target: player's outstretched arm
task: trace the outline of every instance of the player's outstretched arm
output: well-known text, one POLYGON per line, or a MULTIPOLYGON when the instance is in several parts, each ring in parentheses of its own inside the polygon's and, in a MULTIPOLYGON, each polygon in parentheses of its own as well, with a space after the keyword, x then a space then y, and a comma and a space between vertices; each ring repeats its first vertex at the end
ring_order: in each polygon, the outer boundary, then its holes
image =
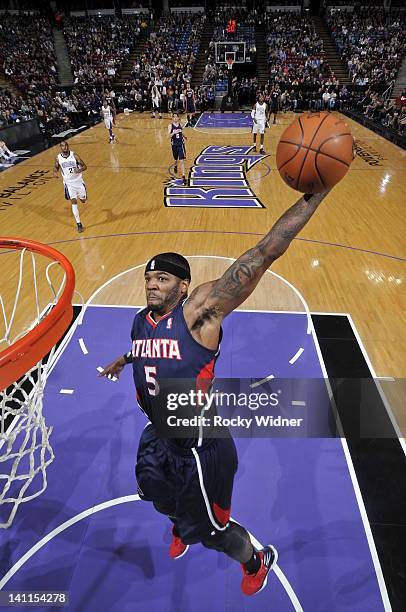
POLYGON ((214 319, 221 320, 245 301, 254 290, 262 276, 275 260, 285 253, 292 241, 303 228, 315 212, 322 201, 329 192, 327 191, 312 195, 304 195, 279 218, 270 231, 258 244, 241 255, 226 271, 220 279, 199 286, 192 293, 184 308, 185 316, 191 329, 198 323, 200 329, 206 322, 211 325, 214 319))

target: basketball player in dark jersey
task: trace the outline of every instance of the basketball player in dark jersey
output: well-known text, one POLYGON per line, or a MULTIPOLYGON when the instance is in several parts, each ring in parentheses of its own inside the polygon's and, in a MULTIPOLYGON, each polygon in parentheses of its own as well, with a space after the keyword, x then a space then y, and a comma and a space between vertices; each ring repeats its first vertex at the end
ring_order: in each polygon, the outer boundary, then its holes
POLYGON ((187 122, 186 127, 191 126, 192 128, 193 122, 193 117, 196 112, 195 98, 193 89, 191 87, 190 83, 186 83, 186 88, 184 92, 184 109, 187 114, 187 122))
POLYGON ((185 141, 187 138, 183 133, 183 129, 180 123, 179 116, 177 112, 172 113, 172 121, 168 128, 168 135, 171 139, 172 151, 175 162, 174 171, 177 175, 179 161, 180 163, 182 174, 183 184, 186 185, 185 170, 185 160, 186 156, 185 141))
POLYGON ((189 545, 199 542, 208 548, 223 552, 231 558, 241 563, 243 575, 241 586, 244 595, 254 595, 265 586, 270 571, 276 563, 277 553, 273 546, 267 545, 261 550, 255 549, 245 528, 230 519, 231 500, 234 476, 237 469, 237 455, 232 437, 204 438, 201 433, 193 438, 175 439, 156 434, 161 425, 161 384, 171 379, 192 379, 195 388, 210 384, 212 380, 222 334, 221 327, 223 319, 247 299, 269 267, 287 250, 291 242, 311 218, 329 191, 313 195, 304 195, 284 213, 259 243, 239 257, 219 279, 201 284, 187 297, 192 275, 187 260, 177 253, 162 253, 153 257, 147 264, 145 270, 146 307, 135 315, 131 332, 132 350, 110 364, 101 372, 101 376, 118 377, 126 364, 132 363, 138 402, 150 422, 142 432, 137 457, 136 473, 140 497, 152 503, 157 511, 169 517, 173 524, 173 537, 169 552, 171 558, 177 559, 186 553, 189 545))
POLYGON ((280 90, 278 86, 276 86, 272 88, 272 89, 270 97, 270 110, 269 119, 272 113, 274 115, 273 124, 276 124, 276 117, 279 109, 280 103, 280 98, 281 94, 280 90))

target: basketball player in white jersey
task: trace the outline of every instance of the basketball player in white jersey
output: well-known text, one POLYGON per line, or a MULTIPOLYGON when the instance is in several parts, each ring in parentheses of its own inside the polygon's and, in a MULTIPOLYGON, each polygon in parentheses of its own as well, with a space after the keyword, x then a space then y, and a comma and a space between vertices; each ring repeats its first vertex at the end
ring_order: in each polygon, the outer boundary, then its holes
POLYGON ((87 198, 86 188, 81 173, 87 169, 86 164, 70 149, 68 144, 65 140, 60 143, 61 152, 56 158, 53 173, 53 177, 58 178, 59 169, 61 170, 65 193, 65 198, 71 201, 72 207, 72 212, 77 224, 77 229, 79 233, 84 232, 80 217, 77 202, 77 198, 84 204, 87 198))
POLYGON ((115 113, 114 107, 110 106, 107 100, 104 100, 103 104, 101 108, 101 115, 104 121, 106 127, 109 131, 109 144, 113 143, 115 140, 115 136, 113 133, 113 125, 114 121, 115 113))
POLYGON ((161 108, 161 93, 158 85, 155 83, 152 88, 151 90, 152 106, 152 118, 155 118, 155 113, 157 112, 159 116, 160 119, 162 119, 161 108))
POLYGON ((266 123, 268 119, 268 109, 267 105, 264 100, 264 96, 261 94, 259 97, 258 101, 254 106, 251 113, 251 116, 253 120, 253 141, 256 151, 256 137, 258 132, 260 135, 260 152, 265 154, 264 147, 264 136, 266 123))

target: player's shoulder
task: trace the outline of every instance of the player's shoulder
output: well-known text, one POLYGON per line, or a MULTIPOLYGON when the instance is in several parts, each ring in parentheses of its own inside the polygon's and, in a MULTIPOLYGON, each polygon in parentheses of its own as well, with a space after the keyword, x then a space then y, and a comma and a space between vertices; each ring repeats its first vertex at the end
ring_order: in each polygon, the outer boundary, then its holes
POLYGON ((132 326, 131 334, 134 338, 140 325, 143 325, 145 321, 146 316, 148 312, 148 308, 146 307, 135 313, 132 326))

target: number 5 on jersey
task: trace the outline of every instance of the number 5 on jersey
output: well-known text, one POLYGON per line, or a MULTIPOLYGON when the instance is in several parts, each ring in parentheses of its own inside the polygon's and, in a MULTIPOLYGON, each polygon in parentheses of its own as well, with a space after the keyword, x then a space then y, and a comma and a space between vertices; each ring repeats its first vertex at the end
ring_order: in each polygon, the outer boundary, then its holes
POLYGON ((156 376, 156 366, 144 366, 145 376, 146 381, 148 385, 148 389, 150 396, 154 396, 158 395, 159 391, 159 385, 156 376))

